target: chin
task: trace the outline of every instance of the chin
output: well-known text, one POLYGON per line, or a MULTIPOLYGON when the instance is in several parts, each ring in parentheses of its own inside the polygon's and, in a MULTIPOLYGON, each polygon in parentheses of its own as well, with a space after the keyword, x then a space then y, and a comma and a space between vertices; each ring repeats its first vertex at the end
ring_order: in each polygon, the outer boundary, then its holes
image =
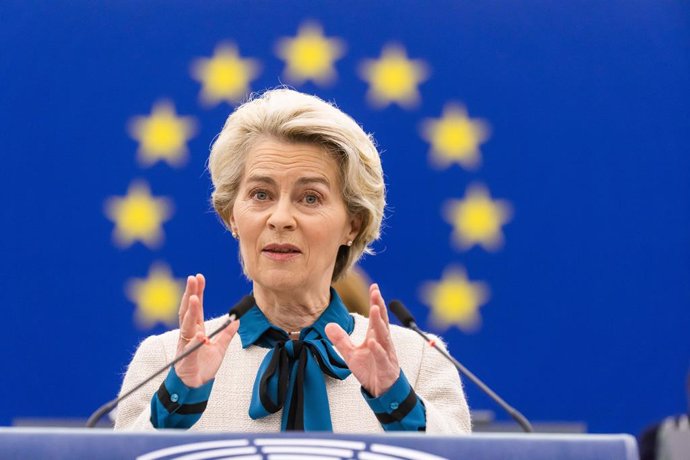
POLYGON ((260 271, 260 275, 252 278, 256 283, 261 285, 266 289, 281 291, 303 287, 305 284, 305 280, 301 277, 296 275, 293 270, 275 269, 265 269, 260 271))

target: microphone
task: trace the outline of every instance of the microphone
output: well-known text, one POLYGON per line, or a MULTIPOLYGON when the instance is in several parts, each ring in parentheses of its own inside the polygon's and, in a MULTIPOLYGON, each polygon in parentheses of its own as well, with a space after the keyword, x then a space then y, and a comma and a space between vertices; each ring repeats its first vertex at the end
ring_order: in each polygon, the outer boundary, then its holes
MULTIPOLYGON (((88 428, 94 427, 101 418, 112 410, 123 400, 144 386, 154 378, 173 366, 178 362, 188 356, 202 346, 206 342, 199 342, 169 363, 164 366, 132 389, 103 405, 92 414, 87 421, 85 426, 88 428)), ((219 333, 234 321, 238 320, 242 316, 251 308, 254 306, 255 302, 253 295, 247 295, 240 300, 236 305, 231 308, 228 314, 228 319, 219 327, 206 337, 210 339, 219 333)))
POLYGON ((524 431, 529 433, 534 431, 530 423, 525 416, 506 402, 469 370, 466 368, 446 351, 438 346, 434 340, 429 338, 424 332, 419 329, 412 315, 406 307, 398 300, 392 300, 389 304, 390 310, 404 327, 411 329, 420 335, 428 344, 434 348, 453 364, 461 373, 469 379, 501 407, 521 426, 524 431))

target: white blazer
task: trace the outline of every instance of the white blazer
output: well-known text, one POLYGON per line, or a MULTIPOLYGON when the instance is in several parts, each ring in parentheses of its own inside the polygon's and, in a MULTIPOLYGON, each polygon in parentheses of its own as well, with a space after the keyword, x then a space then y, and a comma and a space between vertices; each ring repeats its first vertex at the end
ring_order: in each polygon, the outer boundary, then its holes
MULTIPOLYGON (((470 414, 459 376, 455 368, 412 331, 391 324, 391 334, 402 370, 417 394, 424 401, 427 421, 426 432, 432 434, 458 434, 471 432, 470 414)), ((280 432, 282 410, 258 420, 251 419, 248 414, 253 385, 259 366, 269 350, 258 346, 242 349, 239 337, 235 335, 216 376, 206 410, 198 421, 190 430, 200 431, 255 432, 280 432)), ((325 376, 332 421, 333 431, 341 433, 379 433, 385 431, 360 393, 360 383, 351 375, 343 381, 325 376)), ((150 336, 141 343, 130 364, 122 385, 121 394, 131 389, 175 356, 179 330, 173 330, 157 336, 150 336)), ((118 407, 115 426, 115 430, 155 430, 150 421, 150 401, 168 373, 163 373, 121 403, 118 407)), ((368 319, 354 313, 355 324, 351 337, 356 345, 363 341, 368 325, 368 319)), ((217 318, 206 322, 206 330, 211 331, 218 327, 225 318, 217 318)))

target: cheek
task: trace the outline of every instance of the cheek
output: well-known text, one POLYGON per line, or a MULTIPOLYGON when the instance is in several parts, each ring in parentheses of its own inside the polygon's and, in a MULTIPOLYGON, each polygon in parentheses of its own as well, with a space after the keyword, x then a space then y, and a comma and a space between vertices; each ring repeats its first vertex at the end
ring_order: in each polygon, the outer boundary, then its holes
POLYGON ((233 208, 233 223, 239 235, 239 247, 241 255, 246 264, 251 262, 255 256, 254 251, 254 246, 259 230, 257 228, 257 219, 253 217, 246 204, 247 203, 237 202, 233 208))
POLYGON ((240 240, 238 253, 240 262, 244 273, 250 279, 255 279, 256 272, 256 268, 258 263, 257 255, 253 248, 252 244, 245 239, 240 240))
POLYGON ((234 222, 238 230, 243 230, 243 234, 247 232, 248 229, 255 227, 258 220, 256 214, 256 212, 252 213, 250 208, 247 204, 242 202, 237 202, 233 209, 234 222))
POLYGON ((344 220, 330 216, 326 219, 322 219, 320 222, 310 226, 310 234, 312 241, 318 241, 318 245, 320 249, 327 250, 326 254, 331 254, 334 258, 341 243, 342 238, 346 231, 344 220))

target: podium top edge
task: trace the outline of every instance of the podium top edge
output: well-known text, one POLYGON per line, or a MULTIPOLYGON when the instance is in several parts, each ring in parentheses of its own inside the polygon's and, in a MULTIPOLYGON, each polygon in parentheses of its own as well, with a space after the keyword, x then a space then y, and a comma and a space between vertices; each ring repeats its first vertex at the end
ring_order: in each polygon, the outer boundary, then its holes
POLYGON ((552 441, 556 440, 569 441, 588 440, 592 441, 597 440, 601 441, 626 439, 634 441, 635 437, 626 433, 595 434, 573 433, 489 433, 485 432, 457 435, 439 435, 411 432, 381 433, 344 433, 322 432, 292 432, 288 433, 274 432, 238 432, 222 431, 204 432, 169 429, 161 429, 153 431, 115 431, 111 428, 75 428, 53 427, 0 427, 0 434, 35 434, 94 435, 132 436, 183 436, 187 435, 200 436, 210 436, 229 435, 235 437, 247 436, 249 437, 266 436, 270 437, 283 436, 293 437, 292 436, 321 438, 326 437, 365 437, 369 436, 376 437, 386 436, 393 437, 460 438, 464 437, 502 440, 536 440, 540 439, 552 441))

